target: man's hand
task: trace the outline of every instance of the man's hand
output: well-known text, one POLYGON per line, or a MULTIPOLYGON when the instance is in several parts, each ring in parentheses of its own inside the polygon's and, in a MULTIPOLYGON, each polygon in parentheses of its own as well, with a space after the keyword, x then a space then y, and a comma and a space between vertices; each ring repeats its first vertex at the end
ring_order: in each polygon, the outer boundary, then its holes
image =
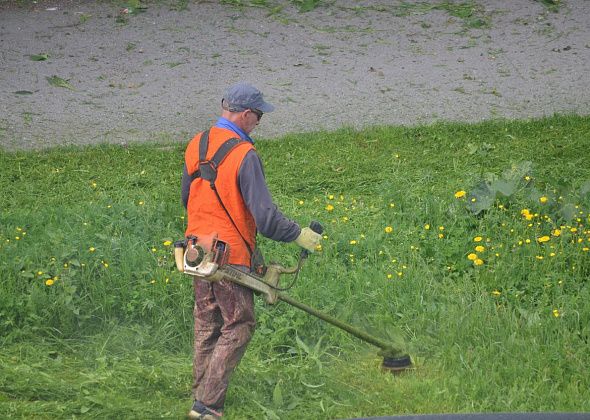
POLYGON ((295 240, 295 243, 308 251, 313 253, 317 245, 319 245, 322 238, 322 235, 313 231, 310 227, 303 227, 300 234, 295 240))

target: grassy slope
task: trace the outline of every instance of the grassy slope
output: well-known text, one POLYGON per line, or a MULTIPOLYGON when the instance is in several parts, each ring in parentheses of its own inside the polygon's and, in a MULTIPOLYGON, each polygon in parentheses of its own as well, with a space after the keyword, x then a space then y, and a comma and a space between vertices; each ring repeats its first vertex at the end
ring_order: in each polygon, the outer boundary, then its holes
MULTIPOLYGON (((389 127, 287 136, 280 141, 258 141, 273 195, 285 213, 304 224, 315 218, 325 223, 327 236, 322 253, 314 256, 291 295, 393 341, 404 341, 414 357, 418 369, 399 378, 379 373, 379 361, 371 348, 285 305, 268 308, 258 301, 258 331, 233 381, 227 404, 229 418, 326 418, 437 412, 590 410, 587 369, 590 310, 587 280, 589 269, 587 204, 577 191, 590 176, 589 159, 590 117, 557 117, 533 122, 490 122, 476 125, 446 124, 414 128, 389 127), (551 200, 545 208, 524 189, 480 217, 470 216, 453 192, 468 190, 488 173, 499 174, 513 164, 527 160, 533 162, 532 185, 551 200), (561 221, 556 217, 561 202, 581 203, 579 220, 561 221), (483 265, 475 268, 465 255, 473 251, 475 235, 484 237, 483 265), (542 246, 535 239, 562 225, 564 233, 542 246), (526 207, 539 214, 528 226, 519 211, 526 207)), ((182 236, 184 219, 178 196, 183 146, 102 147, 0 154, 0 255, 0 335, 0 411, 20 417, 56 418, 83 414, 98 417, 182 417, 189 402, 190 372, 191 290, 187 280, 173 271, 169 249, 162 243, 182 236)), ((263 240, 263 248, 273 260, 292 262, 297 249, 263 240)))

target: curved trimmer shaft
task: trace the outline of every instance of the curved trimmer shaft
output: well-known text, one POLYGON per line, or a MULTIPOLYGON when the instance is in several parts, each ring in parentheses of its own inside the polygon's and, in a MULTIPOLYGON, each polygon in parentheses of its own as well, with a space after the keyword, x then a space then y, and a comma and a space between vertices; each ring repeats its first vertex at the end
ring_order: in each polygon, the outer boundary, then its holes
POLYGON ((349 333, 354 336, 383 350, 379 353, 386 358, 396 358, 406 355, 403 351, 394 347, 393 345, 352 326, 336 318, 326 314, 314 308, 295 300, 283 293, 278 293, 278 299, 279 299, 310 314, 327 322, 349 333))
POLYGON ((269 265, 263 278, 258 277, 244 272, 230 266, 224 266, 218 269, 213 277, 217 280, 226 279, 263 294, 267 303, 274 304, 279 300, 283 301, 339 328, 362 340, 371 344, 381 349, 380 355, 384 357, 384 362, 383 367, 394 371, 402 370, 410 366, 411 362, 409 358, 402 350, 387 342, 371 335, 344 322, 296 300, 278 290, 279 278, 281 274, 294 274, 298 269, 298 267, 290 268, 286 268, 279 265, 269 265))

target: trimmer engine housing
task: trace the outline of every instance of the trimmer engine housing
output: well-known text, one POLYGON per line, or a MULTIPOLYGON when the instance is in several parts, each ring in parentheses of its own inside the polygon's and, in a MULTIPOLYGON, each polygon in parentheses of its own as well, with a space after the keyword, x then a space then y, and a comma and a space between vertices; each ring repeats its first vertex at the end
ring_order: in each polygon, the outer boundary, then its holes
POLYGON ((229 245, 225 242, 218 240, 216 236, 207 240, 200 240, 195 236, 190 236, 184 240, 175 242, 175 259, 178 270, 187 274, 198 277, 211 279, 218 269, 226 264, 229 254, 229 245))

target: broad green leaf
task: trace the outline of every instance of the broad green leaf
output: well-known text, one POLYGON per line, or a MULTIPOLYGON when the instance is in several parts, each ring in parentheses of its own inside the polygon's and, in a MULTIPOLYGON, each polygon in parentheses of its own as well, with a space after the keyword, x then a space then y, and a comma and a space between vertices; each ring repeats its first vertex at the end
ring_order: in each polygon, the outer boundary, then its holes
POLYGON ((532 174, 532 162, 528 161, 524 161, 516 164, 512 164, 511 167, 503 172, 502 177, 506 180, 514 180, 518 182, 522 180, 528 175, 532 174))
POLYGON ((76 89, 67 81, 55 75, 54 75, 50 77, 46 77, 46 78, 50 85, 54 86, 55 87, 60 87, 72 90, 76 89))
POLYGON ((284 404, 281 388, 281 383, 279 380, 275 386, 273 392, 273 402, 275 406, 280 407, 284 404))
POLYGON ((485 210, 488 210, 493 205, 495 198, 495 191, 490 190, 489 184, 485 182, 481 182, 473 188, 470 192, 468 196, 468 201, 467 205, 471 212, 477 215, 478 214, 485 210))
POLYGON ((467 149, 467 153, 470 155, 474 155, 473 154, 477 153, 478 149, 477 145, 475 145, 471 143, 470 143, 466 145, 467 149))
POLYGON ((303 342, 299 337, 300 336, 296 336, 296 341, 298 345, 301 349, 305 351, 305 353, 309 355, 310 354, 310 350, 308 346, 304 343, 303 342))
POLYGON ((496 191, 507 197, 511 196, 516 190, 517 184, 517 180, 509 180, 499 179, 495 181, 490 185, 491 191, 496 191))

